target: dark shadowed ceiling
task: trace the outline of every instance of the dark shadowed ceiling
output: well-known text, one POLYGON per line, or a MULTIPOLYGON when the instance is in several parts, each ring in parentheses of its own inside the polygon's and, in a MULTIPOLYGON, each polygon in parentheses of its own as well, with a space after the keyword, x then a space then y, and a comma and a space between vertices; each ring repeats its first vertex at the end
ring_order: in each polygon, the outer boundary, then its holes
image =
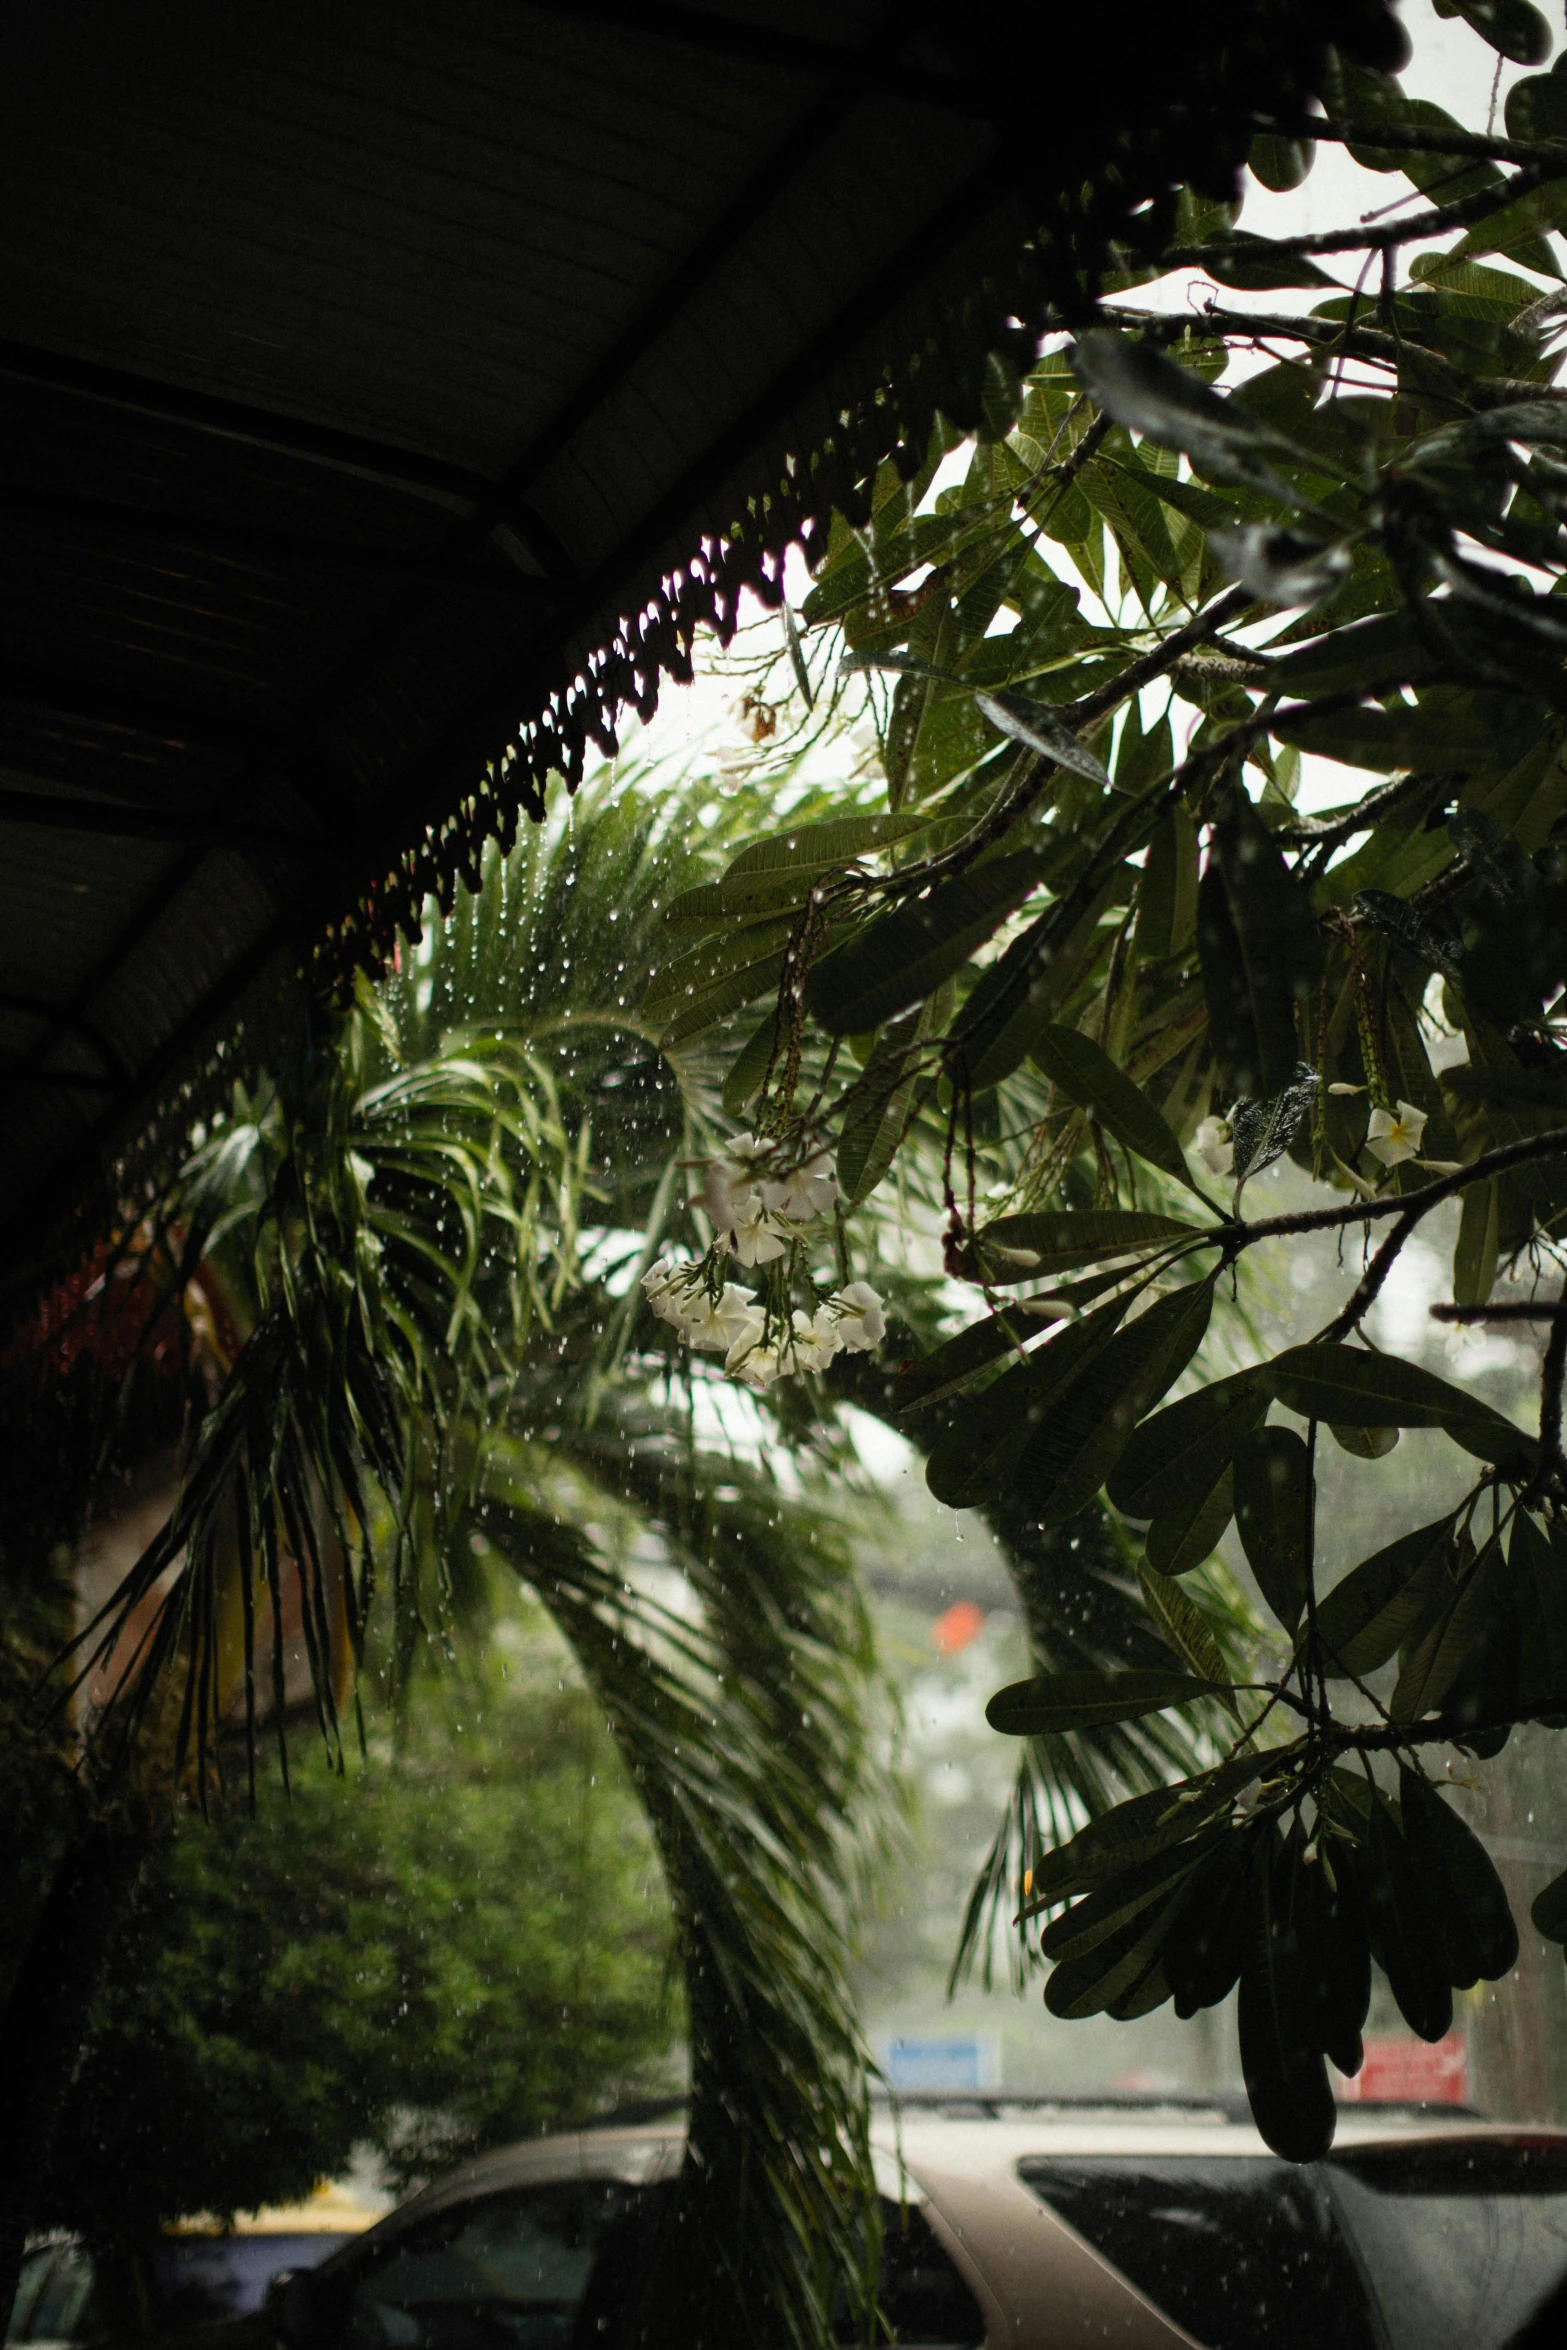
MULTIPOLYGON (((966 75, 913 10, 854 0, 552 5, 494 0, 57 0, 11 13, 0 44, 0 1261, 17 1254, 244 1014, 255 1058, 310 946, 476 788, 485 766, 697 549, 779 479, 780 451, 816 452, 901 357, 940 345, 977 278, 1035 226, 1053 141, 1079 174, 1117 101, 1079 102, 1074 50, 1050 51, 1048 29, 1092 12, 1032 8, 1030 113, 966 75)), ((1183 10, 1191 80, 1224 69, 1234 23, 1274 18, 1308 34, 1382 24, 1381 0, 1210 0, 1183 10)), ((1254 104, 1270 44, 1256 44, 1230 111, 1254 104)), ((646 698, 666 655, 656 646, 619 698, 646 698)), ((1181 111, 1166 59, 1158 89, 1150 122, 1181 111)))

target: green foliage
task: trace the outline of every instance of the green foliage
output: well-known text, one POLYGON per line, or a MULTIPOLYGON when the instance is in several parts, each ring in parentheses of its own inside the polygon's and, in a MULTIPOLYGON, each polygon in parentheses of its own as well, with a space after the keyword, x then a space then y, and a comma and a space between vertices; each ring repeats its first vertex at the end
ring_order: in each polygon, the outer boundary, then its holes
POLYGON ((372 1717, 373 1760, 345 1782, 318 1762, 296 1768, 290 1798, 271 1774, 253 1817, 238 1809, 208 1823, 188 1809, 155 1851, 96 1998, 87 2053, 72 2088, 37 2220, 112 2241, 186 2214, 292 2201, 344 2166, 357 2141, 377 2142, 403 2177, 485 2146, 577 2121, 600 2105, 655 2085, 672 2035, 669 1915, 653 1844, 595 1703, 581 1687, 558 1689, 559 1653, 512 1609, 502 1627, 524 1637, 468 1660, 459 1680, 425 1674, 391 1754, 389 1722, 372 1717))
MULTIPOLYGON (((169 1267, 190 1328, 189 1429, 172 1513, 82 1643, 99 1665, 130 1664, 89 1750, 100 1768, 132 1748, 204 1803, 269 1711, 283 1746, 282 1623, 294 1597, 329 1759, 375 1643, 397 1708, 420 1660, 484 1621, 490 1577, 503 1569, 525 1581, 564 1635, 651 1827, 685 1979, 691 2043, 690 2159, 668 2259, 649 2297, 653 2335, 676 2342, 733 2325, 736 2308, 765 2311, 770 2341, 821 2346, 836 2293, 867 2309, 878 2221, 868 2137, 867 2068, 846 1986, 853 1897, 876 1862, 884 1805, 870 1770, 875 1664, 841 1529, 819 1494, 840 1444, 780 1416, 799 1465, 786 1490, 766 1446, 696 1442, 694 1375, 647 1312, 638 1277, 662 1242, 693 1237, 680 1163, 711 1144, 722 1068, 686 1035, 662 1042, 638 1004, 667 906, 682 920, 709 864, 692 831, 721 853, 761 818, 755 796, 716 805, 700 783, 657 799, 632 776, 582 792, 566 820, 497 857, 379 993, 363 992, 337 1032, 204 1139, 137 1245, 148 1264, 169 1267)), ((495 2072, 495 2106, 459 2116, 474 2137, 507 2127, 527 2096, 564 2111, 566 2091, 495 2072)), ((283 2035, 287 2054, 308 2075, 309 2049, 283 2035)))
MULTIPOLYGON (((1355 2070, 1373 1956, 1417 2031, 1439 2031, 1456 1987, 1506 1970, 1509 1935, 1478 1845, 1426 1779, 1423 1753, 1453 1743, 1483 1761, 1521 1719, 1567 1719, 1567 1465, 1560 1430, 1567 1307, 1524 1303, 1549 1335, 1538 1434, 1363 1336, 1364 1319, 1408 1238, 1449 1199, 1464 1202, 1450 1313, 1479 1319, 1501 1270, 1557 1267, 1567 1203, 1567 580, 1558 359, 1538 278, 1562 275, 1548 232, 1567 217, 1567 116, 1556 71, 1517 85, 1509 130, 1546 145, 1518 167, 1393 81, 1337 60, 1329 77, 1330 122, 1372 168, 1403 174, 1439 208, 1406 228, 1390 213, 1330 241, 1247 238, 1187 197, 1163 265, 1203 266, 1220 285, 1307 289, 1293 308, 1138 312, 1126 291, 1162 270, 1158 256, 1124 256, 1120 304, 1048 347, 963 472, 890 533, 834 532, 801 617, 839 638, 879 732, 888 810, 926 830, 846 833, 749 982, 772 1041, 747 1114, 783 1167, 837 1149, 849 1253, 878 1251, 878 1218, 944 1224, 945 1271, 978 1291, 967 1328, 927 1322, 885 1400, 922 1447, 936 1497, 1027 1535, 1014 1557, 1094 1521, 1123 1577, 1114 1637, 1075 1649, 1043 1610, 1033 1679, 997 1697, 991 1720, 1026 1742, 1017 1803, 971 1905, 963 1949, 1009 1895, 1028 1920, 1069 1894, 1048 1847, 1087 1812, 1140 1823, 1128 1847, 1075 1840, 1078 1903, 1024 1950, 1056 1962, 1045 1995, 1057 2014, 1191 2012, 1239 1986, 1245 2072, 1260 2125, 1282 2152, 1305 2158, 1332 2136, 1326 2060, 1355 2070), (1471 1473, 1465 1499, 1318 1591, 1315 1455, 1326 1438, 1374 1465, 1407 1429, 1437 1430, 1471 1473), (1326 1330, 1258 1361, 1224 1277, 1263 1239, 1362 1225, 1373 1251, 1326 1330), (1277 1660, 1252 1684, 1208 1560, 1232 1517, 1272 1619, 1277 1660), (1244 1187, 1287 1154, 1323 1190, 1298 1216, 1251 1214, 1244 1187), (1353 298, 1307 256, 1393 250, 1418 238, 1430 249, 1353 298), (1296 813, 1301 750, 1342 763, 1344 803, 1321 816, 1296 813), (1103 1745, 1171 1731, 1181 1792, 1149 1828, 1154 1748, 1103 1745), (1209 1809, 1207 1772, 1245 1766, 1244 1793, 1209 1809), (1210 1312, 1240 1370, 1202 1367, 1210 1312), (848 1036, 864 1074, 844 1076, 835 1043, 848 1036), (1029 1286, 1096 1266, 1069 1290, 1029 1286)), ((1462 3, 1461 14, 1506 57, 1538 64, 1550 42, 1534 9, 1462 3)), ((1310 154, 1271 133, 1258 150, 1268 184, 1295 185, 1310 154)), ((739 959, 749 903, 720 919, 739 959)), ((837 820, 867 826, 859 784, 837 820)))

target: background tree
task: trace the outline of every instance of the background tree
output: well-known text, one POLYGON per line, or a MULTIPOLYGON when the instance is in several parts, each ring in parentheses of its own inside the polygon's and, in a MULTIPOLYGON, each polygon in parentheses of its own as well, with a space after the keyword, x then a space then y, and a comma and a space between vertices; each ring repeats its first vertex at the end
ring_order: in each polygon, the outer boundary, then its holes
MULTIPOLYGON (((1508 93, 1505 137, 1472 133, 1386 78, 1339 61, 1324 122, 1259 122, 1254 169, 1272 187, 1296 183, 1325 137, 1428 199, 1338 232, 1271 240, 1239 233, 1232 208, 1180 197, 1160 263, 1127 262, 998 409, 959 479, 941 442, 840 520, 800 617, 869 680, 886 793, 756 842, 669 910, 670 948, 645 1001, 685 1036, 765 1011, 733 1030, 725 1106, 752 1121, 717 1183, 739 1228, 796 1167, 832 1163, 846 1206, 893 1179, 943 1217, 946 1271, 981 1292, 982 1318, 908 1364, 892 1392, 928 1449, 931 1490, 1048 1540, 1103 1495, 1142 1545, 1136 1579, 1161 1659, 1079 1651, 992 1702, 995 1727, 1053 1747, 1185 1712, 1203 1767, 1108 1810, 1085 1772, 1071 1790, 1090 1822, 1052 1852, 1034 1815, 993 1868, 1052 1970, 1045 1997, 1060 2016, 1197 2010, 1239 1986, 1242 2058, 1257 2120, 1279 2150, 1305 2158, 1332 2139, 1326 2059, 1355 2072, 1375 1955, 1414 2031, 1440 2038, 1457 1988, 1508 1970, 1517 1937, 1495 1869, 1432 1773, 1452 1745, 1482 1763, 1521 1721, 1567 1722, 1567 1470, 1560 1434, 1567 1309, 1548 1281, 1567 1198, 1567 840, 1561 466, 1553 228, 1567 193, 1567 79, 1535 73, 1508 93), (1464 1203, 1448 1319, 1519 1318, 1545 1334, 1537 1431, 1362 1337, 1362 1322, 1408 1238, 1451 1199, 1464 1203), (1375 1462, 1410 1428, 1438 1430, 1475 1467, 1463 1502, 1319 1589, 1314 1462, 1324 1442, 1375 1462), (1265 1238, 1335 1228, 1366 1242, 1338 1311, 1313 1342, 1258 1361, 1229 1305, 1232 1273, 1265 1238), (1190 1583, 1232 1519, 1279 1633, 1277 1669, 1238 1676, 1190 1583), (1244 1187, 1287 1153, 1324 1187, 1321 1206, 1269 1218, 1244 1187), (1302 751, 1381 779, 1323 815, 1295 809, 1302 751), (1174 268, 1203 270, 1217 288, 1196 316, 1139 310, 1130 291, 1174 268), (1240 1367, 1167 1403, 1215 1320, 1240 1367), (1330 254, 1362 260, 1352 291, 1317 266, 1330 254), (1492 1298, 1503 1267, 1525 1294, 1492 1298)), ((774 1379, 803 1370, 830 1296, 809 1251, 794 1244, 765 1266, 750 1339, 774 1379)), ((1504 54, 1539 63, 1551 38, 1533 9, 1463 11, 1504 54)), ((680 1277, 687 1298, 715 1294, 728 1262, 720 1248, 680 1277)), ((1567 1938, 1567 1880, 1535 1904, 1539 1930, 1567 1938)), ((790 653, 806 698, 828 686, 809 634, 790 653)), ((831 1278, 856 1270, 851 1224, 831 1278)))
POLYGON ((463 1642, 455 1666, 424 1665, 397 1731, 384 1708, 369 1707, 370 1761, 342 1778, 307 1749, 295 1757, 289 1796, 268 1771, 254 1817, 239 1809, 210 1824, 188 1808, 158 1847, 112 1946, 36 2217, 105 2245, 197 2211, 224 2213, 301 2199, 367 2144, 377 2147, 395 2180, 676 2082, 668 2060, 681 2026, 667 1902, 656 1851, 599 1710, 539 1611, 498 1594, 482 1642, 463 1642))

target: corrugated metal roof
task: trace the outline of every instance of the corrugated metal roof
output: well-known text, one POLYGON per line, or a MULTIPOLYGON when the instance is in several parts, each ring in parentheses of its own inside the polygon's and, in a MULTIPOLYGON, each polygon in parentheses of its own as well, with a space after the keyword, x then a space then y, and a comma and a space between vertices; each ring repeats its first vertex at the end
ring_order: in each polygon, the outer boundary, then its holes
MULTIPOLYGON (((991 0, 951 16, 952 48, 933 9, 862 0, 288 0, 75 0, 12 14, 0 82, 0 1086, 0 1256, 13 1262, 91 1167, 132 1136, 173 1079, 389 872, 423 887, 413 847, 478 786, 483 770, 635 612, 658 608, 650 637, 631 635, 610 702, 648 691, 710 589, 678 584, 703 532, 785 536, 824 498, 784 466, 840 443, 824 484, 847 486, 897 430, 867 404, 891 366, 917 423, 1005 321, 1007 276, 976 309, 975 286, 1018 255, 1058 176, 1074 186, 1119 136, 1124 206, 1254 103, 1305 88, 1316 35, 1383 40, 1383 0, 1205 0, 1148 18, 1156 66, 1107 90, 1090 11, 1035 12, 1037 99, 991 77, 985 42, 1020 30, 991 0)), ((582 726, 557 714, 537 758, 582 726)))

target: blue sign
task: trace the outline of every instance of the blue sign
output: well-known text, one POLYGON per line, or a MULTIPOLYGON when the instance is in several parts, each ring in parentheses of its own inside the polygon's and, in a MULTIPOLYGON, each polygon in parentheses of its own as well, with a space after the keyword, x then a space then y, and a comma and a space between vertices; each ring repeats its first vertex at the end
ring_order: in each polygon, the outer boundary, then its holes
POLYGON ((999 2051, 996 2035, 988 2033, 961 2036, 893 2039, 887 2044, 884 2068, 889 2087, 895 2091, 936 2092, 988 2091, 999 2087, 999 2051))

